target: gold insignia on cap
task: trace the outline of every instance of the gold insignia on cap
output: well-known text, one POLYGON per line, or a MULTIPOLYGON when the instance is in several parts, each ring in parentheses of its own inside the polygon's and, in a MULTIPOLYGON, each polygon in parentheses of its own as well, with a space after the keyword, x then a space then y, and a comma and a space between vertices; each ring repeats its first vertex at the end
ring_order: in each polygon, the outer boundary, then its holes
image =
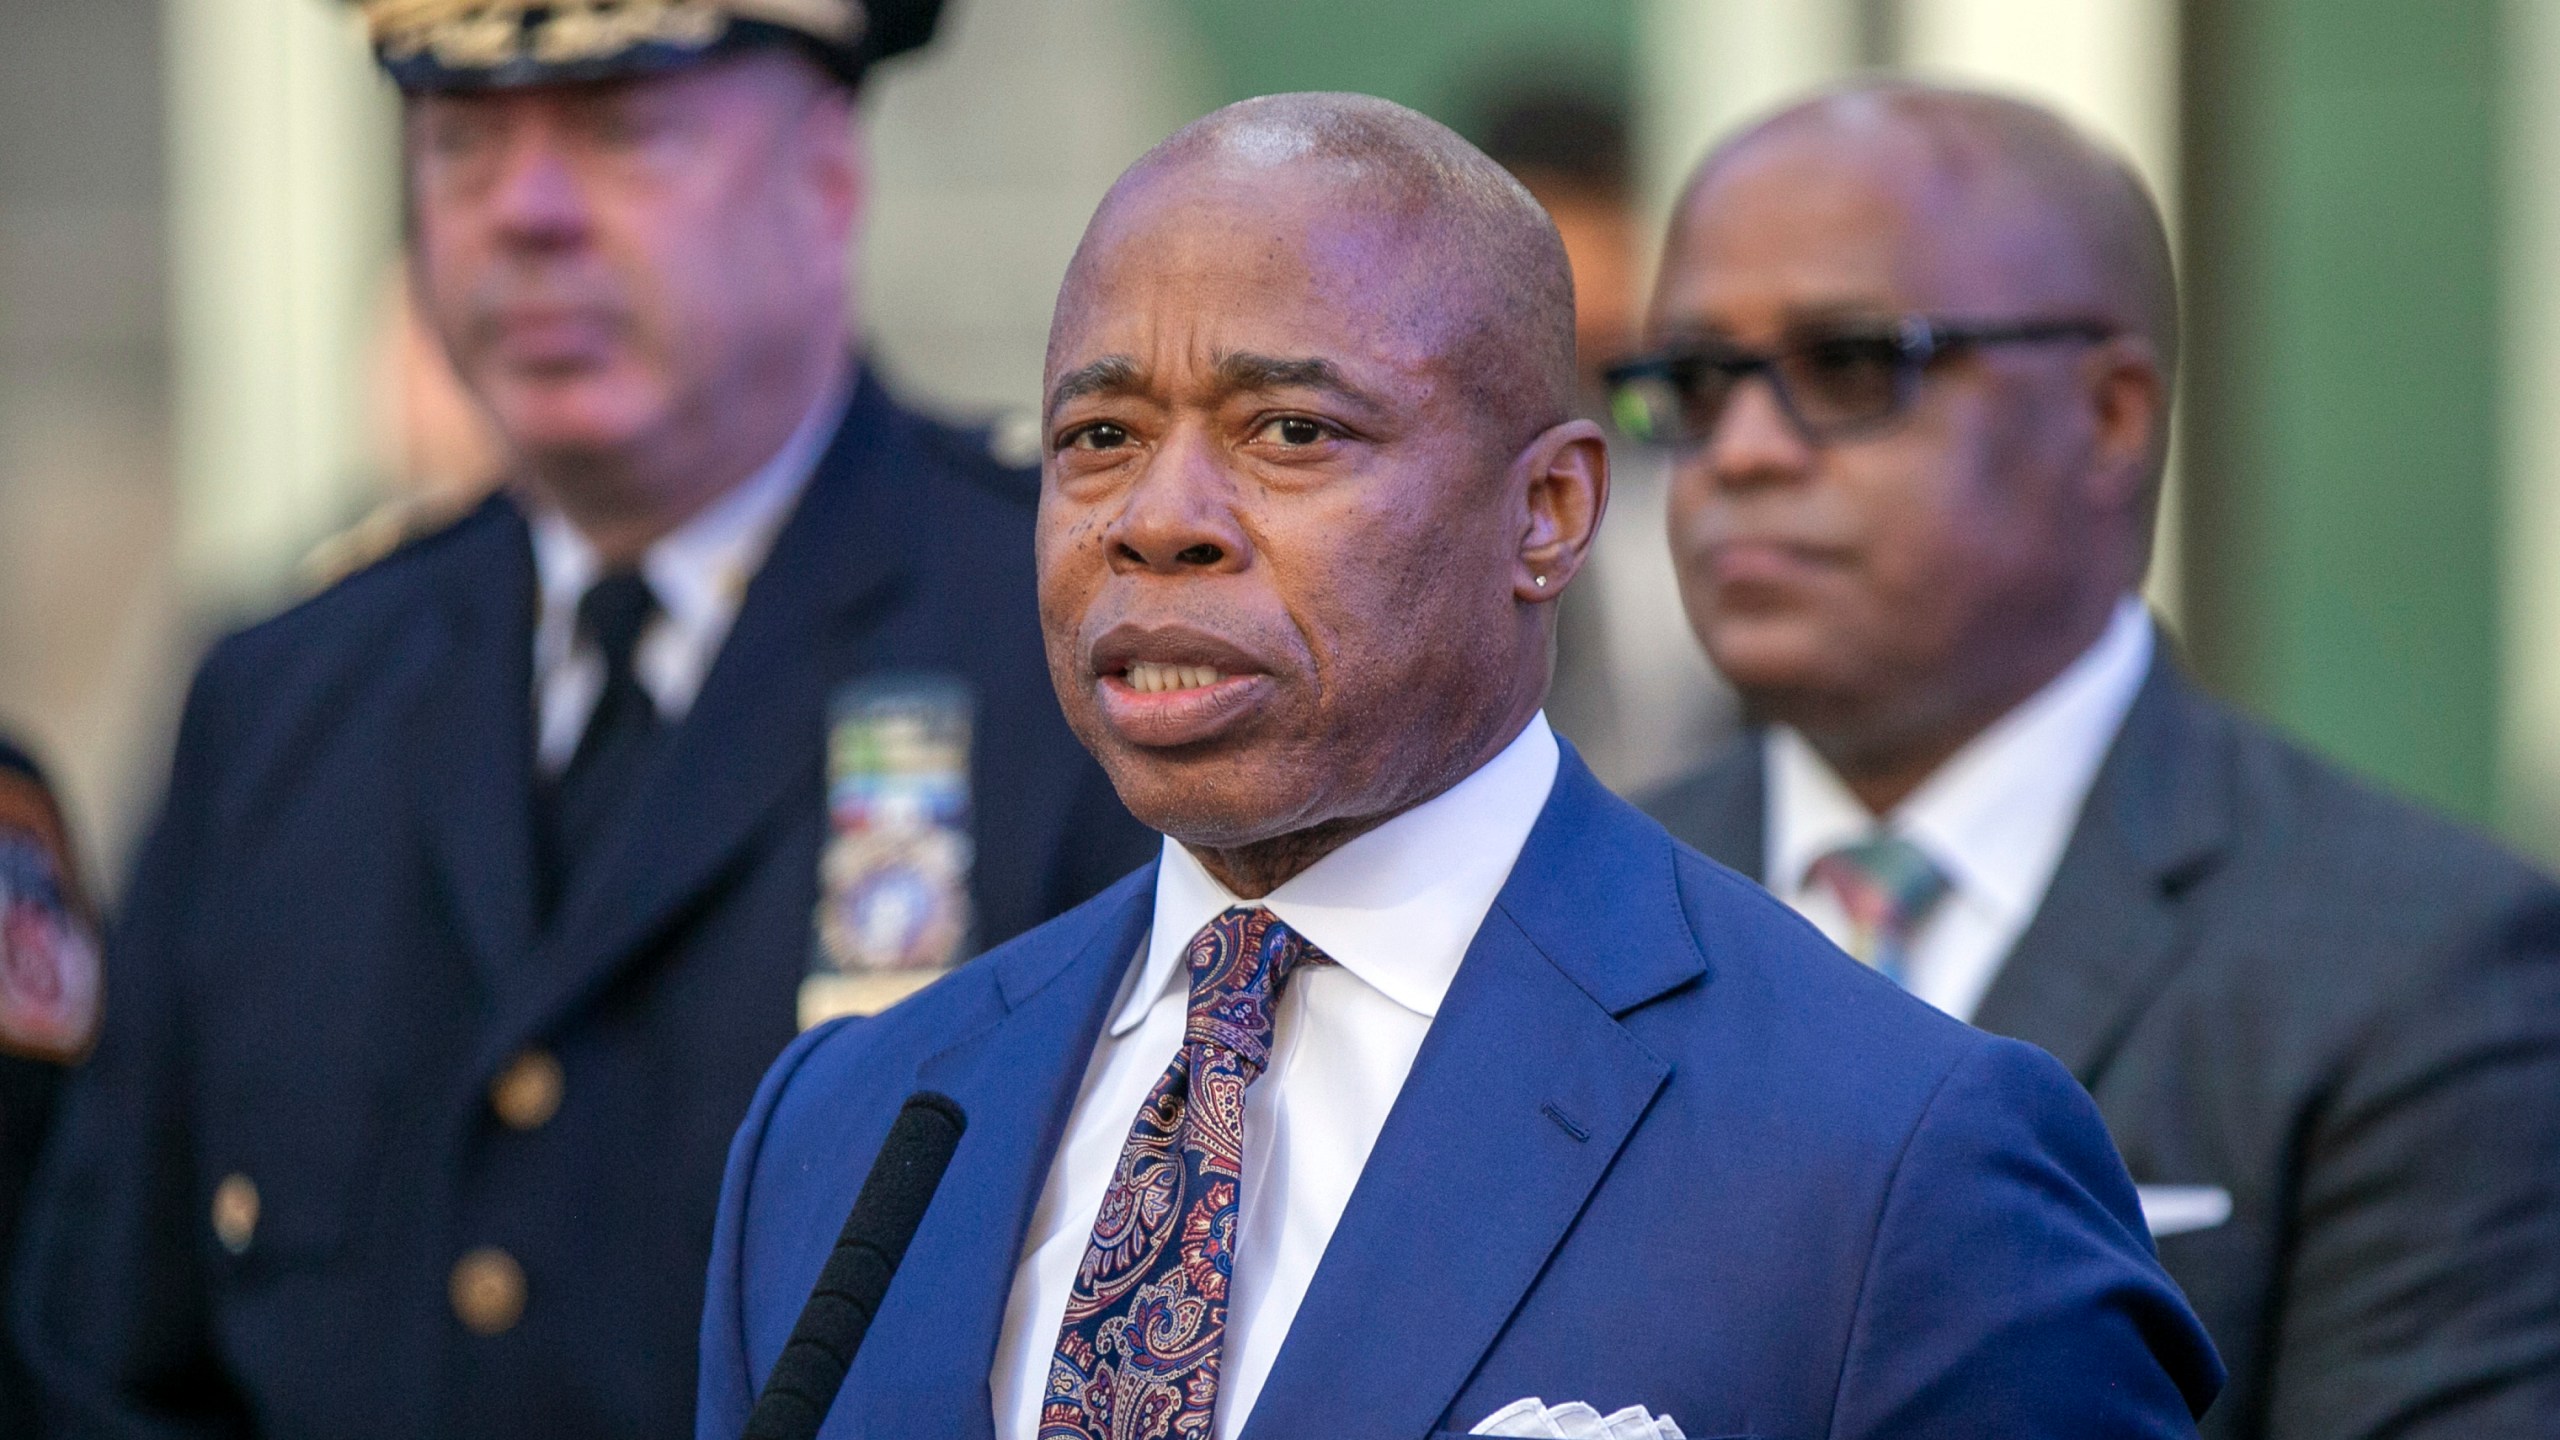
POLYGON ((851 45, 860 40, 868 27, 868 14, 862 0, 726 0, 725 7, 734 17, 794 29, 840 45, 851 45))
POLYGON ((566 64, 607 57, 644 44, 664 44, 687 49, 706 47, 721 38, 729 18, 716 6, 696 0, 659 0, 655 3, 637 3, 633 0, 567 0, 553 5, 548 19, 529 32, 532 58, 544 64, 566 64))
POLYGON ((567 64, 606 58, 649 43, 699 50, 719 41, 733 20, 749 20, 789 29, 840 45, 854 44, 866 30, 868 17, 861 0, 365 0, 364 13, 374 44, 395 63, 430 54, 440 65, 485 70, 524 60, 545 64, 567 64))

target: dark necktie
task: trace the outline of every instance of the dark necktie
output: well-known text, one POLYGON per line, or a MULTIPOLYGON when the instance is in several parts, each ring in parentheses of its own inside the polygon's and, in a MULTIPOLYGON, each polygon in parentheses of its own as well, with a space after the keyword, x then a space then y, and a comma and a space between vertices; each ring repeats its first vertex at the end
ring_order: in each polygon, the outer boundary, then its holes
POLYGON ((597 849, 655 747, 662 726, 654 702, 638 679, 633 665, 639 638, 659 610, 657 599, 637 570, 617 570, 600 577, 580 599, 577 617, 578 639, 595 646, 604 662, 605 680, 571 761, 550 789, 546 818, 546 914, 597 849))
POLYGON ((1146 1098, 1121 1153, 1068 1301, 1041 1408, 1040 1440, 1207 1440, 1216 1406, 1239 1204, 1245 1090, 1269 1063, 1276 1006, 1293 971, 1331 961, 1265 909, 1237 907, 1222 913, 1188 947, 1189 1003, 1183 1047, 1146 1098))

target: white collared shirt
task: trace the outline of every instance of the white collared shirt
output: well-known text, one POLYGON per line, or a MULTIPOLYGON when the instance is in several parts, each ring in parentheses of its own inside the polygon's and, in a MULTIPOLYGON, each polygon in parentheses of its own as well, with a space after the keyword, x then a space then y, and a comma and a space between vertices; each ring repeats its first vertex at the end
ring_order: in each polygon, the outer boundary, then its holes
MULTIPOLYGON (((1970 1019, 2044 897, 2099 769, 2149 669, 2156 641, 2151 619, 2139 598, 2125 597, 2099 640, 2047 685, 1962 748, 1881 822, 1881 827, 1918 845, 1949 879, 1949 891, 1913 934, 1903 981, 1911 992, 1958 1019, 1970 1019)), ((1764 739, 1768 788, 1765 884, 1837 943, 1847 947, 1853 928, 1832 890, 1811 880, 1810 866, 1825 853, 1870 836, 1880 824, 1802 736, 1791 729, 1774 726, 1764 739)))
MULTIPOLYGON (((1338 963, 1295 971, 1280 1001, 1269 1068, 1247 1089, 1240 1208, 1214 1436, 1232 1440, 1250 1413, 1367 1159, 1456 972, 1546 802, 1559 766, 1559 747, 1542 713, 1503 751, 1453 788, 1335 850, 1258 902, 1338 963)), ((1092 1058, 1031 1223, 1009 1300, 991 1382, 999 1440, 1036 1440, 1041 1400, 1069 1294, 1107 1186, 1142 1102, 1180 1050, 1189 998, 1184 948, 1202 927, 1239 901, 1180 844, 1167 839, 1159 869, 1152 931, 1092 1058)))
MULTIPOLYGON (((669 725, 687 715, 736 617, 746 589, 803 491, 844 413, 848 393, 839 386, 827 392, 765 466, 645 551, 639 567, 661 609, 640 637, 633 661, 635 676, 669 725)), ((576 634, 579 602, 603 570, 595 545, 557 508, 545 506, 533 515, 531 525, 538 589, 533 666, 537 711, 537 759, 543 774, 556 776, 568 767, 606 679, 601 653, 576 634)))

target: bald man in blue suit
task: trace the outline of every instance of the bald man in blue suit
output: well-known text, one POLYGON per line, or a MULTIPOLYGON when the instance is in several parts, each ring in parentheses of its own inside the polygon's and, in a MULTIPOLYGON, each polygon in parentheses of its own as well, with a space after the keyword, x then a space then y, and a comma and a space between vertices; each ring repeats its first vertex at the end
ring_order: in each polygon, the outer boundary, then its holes
POLYGON ((1039 564, 1051 670, 1071 722, 1135 813, 1171 836, 1158 862, 885 1015, 811 1032, 771 1072, 732 1152, 706 1297, 699 1435, 737 1437, 901 1101, 920 1088, 956 1099, 970 1125, 821 1433, 1010 1440, 1229 1440, 1565 1433, 1605 1416, 1612 1435, 2188 1437, 2223 1374, 2194 1317, 2154 1260, 2134 1192, 2086 1095, 2043 1053, 1948 1021, 1841 954, 1770 898, 1606 793, 1543 720, 1555 600, 1580 565, 1607 495, 1604 441, 1572 412, 1571 288, 1553 228, 1519 188, 1455 136, 1409 111, 1355 96, 1280 96, 1229 107, 1167 141, 1114 187, 1071 267, 1051 338, 1039 564))

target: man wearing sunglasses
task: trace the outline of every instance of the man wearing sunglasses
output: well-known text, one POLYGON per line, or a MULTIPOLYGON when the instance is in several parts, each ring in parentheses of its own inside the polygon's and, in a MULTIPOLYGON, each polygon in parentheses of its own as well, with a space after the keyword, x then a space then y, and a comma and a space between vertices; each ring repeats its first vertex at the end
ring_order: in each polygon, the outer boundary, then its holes
POLYGON ((2232 1379, 2202 1428, 2208 1439, 2546 1436, 2560 1408, 2560 891, 2493 845, 2358 785, 2196 691, 2136 596, 2149 559, 2178 338, 2169 248, 2156 208, 2128 167, 2047 113, 2007 100, 1893 84, 1832 93, 1778 115, 1709 156, 1679 207, 1650 321, 1655 352, 1613 370, 1613 408, 1625 428, 1673 447, 1672 535, 1689 619, 1759 725, 1740 746, 1649 803, 1674 833, 1768 885, 1854 952, 1945 1011, 2049 1049, 2091 1089, 2138 1183, 2161 1258, 2208 1324, 2232 1379))

